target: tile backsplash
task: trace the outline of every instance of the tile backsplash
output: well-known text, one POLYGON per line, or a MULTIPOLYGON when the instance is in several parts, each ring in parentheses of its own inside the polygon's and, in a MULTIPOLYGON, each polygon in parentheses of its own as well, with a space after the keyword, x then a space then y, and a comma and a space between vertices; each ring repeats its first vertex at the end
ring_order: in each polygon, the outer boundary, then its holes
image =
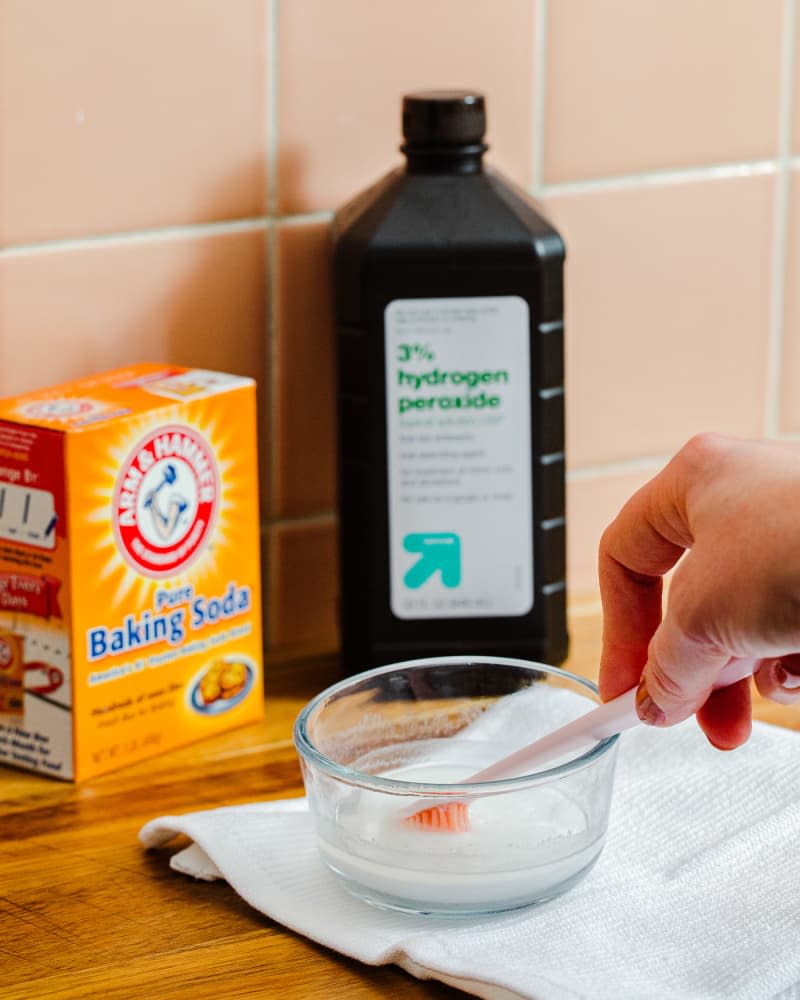
POLYGON ((0 393, 6 395, 137 359, 204 365, 256 376, 260 388, 267 635, 275 657, 336 648, 337 641, 332 329, 328 226, 335 207, 399 162, 400 97, 412 88, 472 86, 488 95, 490 162, 537 198, 567 239, 567 385, 569 581, 573 603, 594 600, 596 541, 619 505, 693 433, 702 430, 800 439, 800 30, 796 0, 493 0, 238 0, 0 1, 0 393))
POLYGON ((0 0, 0 86, 2 90, 2 200, 0 240, 11 245, 263 215, 266 203, 266 90, 268 73, 269 19, 264 0, 119 0, 110 4, 105 0, 0 0))

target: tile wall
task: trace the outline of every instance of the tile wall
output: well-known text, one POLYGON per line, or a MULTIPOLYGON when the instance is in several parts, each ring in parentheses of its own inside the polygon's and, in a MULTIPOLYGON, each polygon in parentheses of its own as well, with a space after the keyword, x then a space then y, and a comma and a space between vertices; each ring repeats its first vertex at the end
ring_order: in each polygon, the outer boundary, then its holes
POLYGON ((72 0, 0 0, 0 393, 9 394, 140 358, 218 367, 255 376, 260 386, 267 631, 275 657, 336 647, 332 339, 327 227, 335 207, 398 162, 399 97, 414 88, 472 86, 488 95, 490 161, 537 197, 568 240, 567 351, 569 570, 573 605, 594 600, 596 546, 602 528, 634 489, 658 470, 687 437, 699 429, 800 438, 800 97, 800 35, 796 0, 406 0, 72 0))

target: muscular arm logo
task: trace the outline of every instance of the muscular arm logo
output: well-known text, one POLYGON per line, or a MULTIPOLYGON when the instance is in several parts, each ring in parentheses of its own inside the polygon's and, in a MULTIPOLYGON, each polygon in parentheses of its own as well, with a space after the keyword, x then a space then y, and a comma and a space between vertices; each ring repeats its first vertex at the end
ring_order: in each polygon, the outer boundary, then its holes
POLYGON ((189 505, 187 500, 179 494, 171 493, 167 501, 166 510, 162 509, 162 500, 158 495, 165 486, 173 486, 177 479, 177 469, 172 463, 168 463, 165 468, 161 482, 155 488, 150 491, 144 500, 143 507, 149 511, 153 526, 159 538, 165 541, 169 539, 174 532, 181 514, 186 510, 189 505))
POLYGON ((121 466, 114 492, 113 524, 121 552, 134 569, 154 577, 166 577, 187 565, 198 555, 208 538, 214 522, 219 494, 219 477, 213 452, 207 440, 192 427, 181 424, 166 424, 157 427, 138 440, 121 466))

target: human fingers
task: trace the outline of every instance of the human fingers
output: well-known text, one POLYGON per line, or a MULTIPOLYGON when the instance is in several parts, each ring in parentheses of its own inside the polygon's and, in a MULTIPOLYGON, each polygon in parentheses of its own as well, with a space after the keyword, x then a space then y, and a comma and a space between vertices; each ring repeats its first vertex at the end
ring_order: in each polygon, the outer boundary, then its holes
POLYGON ((675 575, 670 592, 670 600, 666 615, 653 636, 637 691, 636 704, 640 719, 646 723, 659 726, 673 725, 695 714, 706 702, 717 678, 730 659, 730 652, 723 649, 710 639, 701 624, 715 616, 707 607, 702 571, 695 570, 696 553, 690 552, 684 559, 675 575))
POLYGON ((711 744, 722 750, 731 750, 745 743, 750 736, 752 725, 751 691, 749 677, 734 684, 714 691, 697 712, 698 723, 711 744))
POLYGON ((764 660, 754 676, 757 689, 762 696, 777 703, 790 704, 800 701, 800 653, 782 656, 778 659, 764 660))
POLYGON ((660 575, 649 576, 635 573, 607 554, 600 572, 603 612, 603 625, 599 680, 600 693, 603 700, 608 700, 637 685, 647 656, 648 644, 661 619, 662 580, 660 575))
POLYGON ((606 701, 637 684, 648 657, 649 644, 661 620, 662 578, 682 556, 692 540, 685 508, 685 485, 696 448, 690 441, 665 468, 632 496, 604 532, 600 543, 598 569, 603 612, 603 632, 599 682, 601 697, 606 701))
POLYGON ((693 541, 687 506, 688 491, 697 479, 707 474, 709 453, 724 446, 715 435, 700 435, 687 443, 663 469, 631 497, 605 531, 600 542, 598 569, 603 610, 603 643, 600 661, 600 694, 605 701, 637 684, 648 655, 648 647, 661 619, 662 578, 678 561, 693 541))

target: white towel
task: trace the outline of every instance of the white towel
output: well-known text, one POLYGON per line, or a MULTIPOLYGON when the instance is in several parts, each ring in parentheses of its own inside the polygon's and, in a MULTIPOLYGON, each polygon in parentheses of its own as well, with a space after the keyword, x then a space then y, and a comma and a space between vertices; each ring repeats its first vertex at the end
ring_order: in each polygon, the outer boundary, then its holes
POLYGON ((599 862, 585 880, 562 897, 542 905, 488 918, 443 919, 384 912, 352 898, 319 859, 305 799, 261 803, 159 818, 146 824, 139 836, 146 847, 160 846, 181 832, 194 843, 171 858, 172 868, 200 879, 224 878, 252 907, 308 938, 368 964, 396 963, 420 978, 435 978, 477 996, 499 1000, 522 997, 540 1000, 768 1000, 800 1000, 800 734, 757 723, 748 745, 728 754, 710 748, 692 720, 670 730, 654 731, 641 727, 622 736, 607 843, 599 862))

